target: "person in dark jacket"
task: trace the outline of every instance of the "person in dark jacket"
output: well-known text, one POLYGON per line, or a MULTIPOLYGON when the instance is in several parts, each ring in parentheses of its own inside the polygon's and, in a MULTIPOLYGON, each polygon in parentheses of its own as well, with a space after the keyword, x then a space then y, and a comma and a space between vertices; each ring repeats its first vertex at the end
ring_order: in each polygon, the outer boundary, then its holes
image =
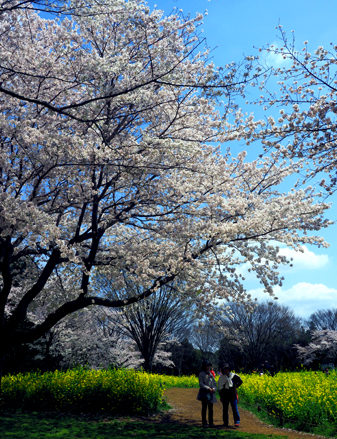
POLYGON ((204 428, 210 427, 214 427, 213 418, 213 404, 217 402, 215 395, 216 389, 216 382, 214 377, 210 372, 211 363, 208 361, 203 361, 202 366, 202 370, 199 375, 199 383, 200 387, 197 399, 202 402, 202 424, 204 428), (208 410, 208 417, 209 423, 207 423, 207 408, 208 410))
POLYGON ((240 417, 237 404, 238 400, 237 389, 242 383, 242 379, 236 373, 230 372, 230 368, 228 364, 222 365, 222 374, 219 379, 218 384, 218 388, 222 404, 223 404, 223 422, 225 427, 227 427, 229 423, 228 408, 230 403, 232 408, 234 420, 235 427, 239 427, 240 423, 240 417))

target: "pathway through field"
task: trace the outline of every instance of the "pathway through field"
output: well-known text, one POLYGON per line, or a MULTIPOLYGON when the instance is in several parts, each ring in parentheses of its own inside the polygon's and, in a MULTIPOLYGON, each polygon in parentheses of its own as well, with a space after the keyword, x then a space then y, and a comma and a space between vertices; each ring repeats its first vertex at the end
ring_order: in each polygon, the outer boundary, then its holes
MULTIPOLYGON (((165 395, 173 409, 161 417, 161 422, 177 422, 181 423, 201 426, 201 404, 196 398, 199 389, 172 388, 165 391, 165 395)), ((277 428, 265 424, 249 412, 242 409, 239 403, 239 409, 241 420, 240 430, 249 433, 259 433, 268 435, 275 434, 273 435, 287 436, 291 439, 313 439, 323 437, 306 433, 296 432, 292 430, 277 428)), ((214 406, 214 421, 217 427, 222 429, 222 405, 219 400, 214 406)), ((231 409, 229 409, 230 419, 230 425, 227 429, 235 429, 231 409)))

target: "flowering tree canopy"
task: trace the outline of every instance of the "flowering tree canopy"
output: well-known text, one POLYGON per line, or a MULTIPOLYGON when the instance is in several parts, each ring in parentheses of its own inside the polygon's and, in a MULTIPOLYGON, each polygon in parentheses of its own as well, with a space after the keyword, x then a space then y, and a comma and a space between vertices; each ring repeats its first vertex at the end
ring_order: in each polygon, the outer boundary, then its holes
MULTIPOLYGON (((69 315, 55 325, 45 336, 46 339, 44 343, 40 344, 35 343, 33 346, 37 352, 36 360, 45 360, 46 356, 57 359, 60 367, 67 368, 77 365, 88 366, 94 368, 104 367, 106 368, 110 366, 138 369, 144 361, 141 357, 136 345, 133 341, 122 336, 115 330, 109 332, 100 322, 103 316, 103 311, 99 306, 92 309, 88 308, 81 310, 74 314, 69 315)), ((36 324, 39 323, 40 318, 36 314, 36 318, 30 315, 30 320, 36 324)))
POLYGON ((248 143, 255 139, 262 139, 266 151, 277 150, 286 158, 301 160, 300 169, 305 173, 304 182, 322 172, 326 173, 325 178, 321 178, 320 184, 331 194, 336 188, 337 180, 336 172, 337 162, 337 151, 336 147, 337 133, 337 123, 336 119, 337 109, 336 101, 337 97, 337 46, 332 43, 328 50, 320 46, 311 54, 308 48, 308 41, 304 41, 302 51, 297 50, 295 46, 295 39, 289 40, 279 24, 280 38, 280 45, 270 45, 259 49, 262 54, 262 59, 267 59, 271 55, 278 60, 277 66, 269 69, 259 87, 262 93, 258 101, 265 111, 279 109, 279 116, 275 118, 275 112, 270 112, 270 116, 254 134, 248 133, 248 143), (274 91, 274 80, 277 80, 279 91, 274 91))
MULTIPOLYGON (((229 150, 222 154, 219 144, 236 139, 240 118, 231 126, 228 118, 233 108, 231 96, 242 92, 253 62, 247 59, 242 67, 232 63, 223 70, 214 67, 196 32, 202 14, 190 19, 175 15, 164 17, 161 11, 152 11, 140 1, 109 0, 92 2, 90 13, 69 15, 62 20, 44 19, 31 9, 14 9, 2 12, 0 23, 0 108, 0 267, 1 273, 0 312, 1 316, 0 339, 2 351, 12 344, 34 341, 68 315, 93 304, 117 308, 137 303, 179 277, 186 286, 182 294, 191 298, 197 315, 212 317, 213 307, 221 299, 231 297, 234 301, 249 302, 242 279, 234 270, 240 263, 248 263, 268 293, 281 282, 277 269, 287 259, 279 254, 275 241, 297 248, 304 243, 326 245, 321 237, 307 235, 330 223, 322 217, 328 205, 315 201, 313 188, 282 192, 278 186, 296 170, 293 165, 279 159, 276 153, 251 163, 246 161, 244 152, 232 157, 229 150), (108 276, 121 297, 114 300, 96 292, 92 281, 98 270, 108 276), (31 310, 43 306, 48 311, 30 331, 20 332, 20 324, 31 310), (141 288, 141 293, 128 291, 126 277, 141 288)), ((255 131, 256 125, 250 120, 241 128, 247 133, 255 131)))
POLYGON ((312 331, 312 341, 306 346, 294 345, 297 349, 299 357, 303 360, 304 364, 309 365, 316 359, 322 359, 326 361, 333 361, 335 364, 337 357, 337 331, 326 329, 328 330, 322 330, 312 331))

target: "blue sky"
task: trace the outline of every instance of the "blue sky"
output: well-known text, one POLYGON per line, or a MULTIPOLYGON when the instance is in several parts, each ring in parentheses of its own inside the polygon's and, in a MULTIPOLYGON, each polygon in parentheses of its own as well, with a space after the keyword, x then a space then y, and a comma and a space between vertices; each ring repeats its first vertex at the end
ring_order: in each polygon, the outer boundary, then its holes
MULTIPOLYGON (((202 27, 209 46, 216 49, 213 53, 213 60, 216 65, 222 66, 232 61, 241 61, 244 55, 260 55, 256 48, 270 44, 277 44, 279 33, 275 28, 281 24, 288 37, 292 37, 291 30, 295 35, 297 48, 301 49, 305 40, 309 41, 308 48, 312 52, 320 45, 328 48, 331 41, 337 44, 337 0, 285 0, 281 1, 271 0, 194 0, 152 0, 147 2, 152 7, 156 4, 158 9, 162 9, 169 14, 174 7, 192 15, 208 10, 208 15, 204 20, 202 27)), ((303 253, 298 253, 286 248, 282 250, 287 256, 294 258, 293 266, 282 269, 285 280, 283 287, 275 290, 279 303, 290 306, 298 316, 306 318, 319 309, 337 308, 337 225, 333 225, 319 233, 332 245, 327 249, 318 249, 313 246, 306 247, 303 253)), ((246 272, 245 267, 241 267, 248 281, 248 287, 253 296, 263 300, 269 298, 262 291, 258 282, 246 272)), ((332 220, 337 221, 337 193, 329 200, 334 204, 326 216, 332 220)), ((250 107, 243 110, 250 112, 254 109, 250 107)), ((257 116, 261 118, 261 109, 257 116)))

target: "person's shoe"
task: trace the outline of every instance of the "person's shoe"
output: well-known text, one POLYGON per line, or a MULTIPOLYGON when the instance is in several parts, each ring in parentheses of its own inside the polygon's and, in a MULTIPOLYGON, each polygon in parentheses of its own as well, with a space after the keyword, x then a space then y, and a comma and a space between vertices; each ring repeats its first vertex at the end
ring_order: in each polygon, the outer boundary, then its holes
POLYGON ((235 423, 235 427, 239 427, 241 425, 239 423, 235 423))
POLYGON ((213 428, 217 426, 213 423, 208 426, 211 428, 213 428))
POLYGON ((203 428, 208 428, 208 424, 206 423, 204 423, 203 426, 203 428))

